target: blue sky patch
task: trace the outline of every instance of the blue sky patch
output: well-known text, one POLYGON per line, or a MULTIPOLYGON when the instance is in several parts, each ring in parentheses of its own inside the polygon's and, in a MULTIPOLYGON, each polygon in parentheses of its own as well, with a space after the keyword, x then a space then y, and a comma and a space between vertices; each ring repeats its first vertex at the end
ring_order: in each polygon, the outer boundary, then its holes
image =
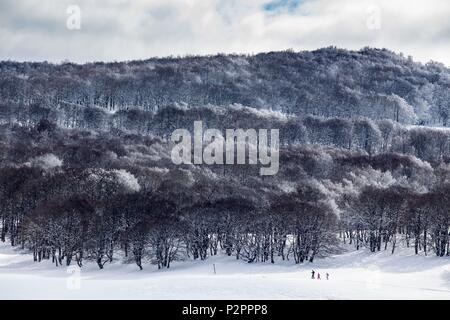
POLYGON ((286 10, 290 12, 294 10, 301 4, 302 0, 273 0, 263 5, 264 10, 270 12, 275 12, 279 11, 286 10))

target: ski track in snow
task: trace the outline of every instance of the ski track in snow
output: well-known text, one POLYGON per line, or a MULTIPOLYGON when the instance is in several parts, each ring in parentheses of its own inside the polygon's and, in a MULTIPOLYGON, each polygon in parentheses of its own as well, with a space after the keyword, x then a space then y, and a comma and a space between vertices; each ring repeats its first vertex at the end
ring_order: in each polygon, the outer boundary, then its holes
POLYGON ((77 281, 72 274, 67 273, 67 267, 56 267, 48 261, 39 263, 33 262, 30 254, 4 244, 0 244, 0 299, 7 299, 450 299, 450 257, 439 258, 434 256, 413 255, 411 248, 399 250, 393 257, 388 251, 371 254, 365 250, 353 251, 308 263, 297 265, 290 261, 275 264, 265 263, 249 264, 231 257, 222 256, 209 258, 205 261, 192 261, 176 262, 170 269, 158 270, 154 265, 146 264, 142 272, 133 264, 125 264, 118 261, 111 264, 106 264, 104 270, 99 270, 95 263, 87 262, 82 268, 79 288, 73 284, 77 281), (322 280, 311 280, 311 269, 321 273, 322 280), (217 274, 213 274, 213 262, 216 266, 217 274), (327 271, 330 275, 330 280, 324 279, 327 271))

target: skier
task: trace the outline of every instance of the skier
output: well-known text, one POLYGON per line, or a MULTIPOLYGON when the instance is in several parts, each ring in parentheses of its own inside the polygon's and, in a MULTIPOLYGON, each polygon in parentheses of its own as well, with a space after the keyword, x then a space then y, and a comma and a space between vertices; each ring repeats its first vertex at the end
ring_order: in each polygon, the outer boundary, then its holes
POLYGON ((326 276, 326 280, 329 280, 329 273, 327 271, 326 276))
POLYGON ((317 273, 317 279, 320 280, 321 280, 320 275, 320 273, 317 273))
POLYGON ((313 269, 311 273, 312 274, 311 279, 315 279, 315 272, 313 269))

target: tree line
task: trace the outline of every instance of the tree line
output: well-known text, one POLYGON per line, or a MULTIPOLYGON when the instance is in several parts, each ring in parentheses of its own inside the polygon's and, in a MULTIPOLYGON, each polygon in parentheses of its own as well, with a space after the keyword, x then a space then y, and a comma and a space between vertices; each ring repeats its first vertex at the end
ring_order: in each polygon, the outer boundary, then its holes
POLYGON ((32 128, 43 124, 42 120, 48 122, 50 126, 99 131, 113 135, 125 133, 167 139, 175 129, 182 128, 192 131, 194 121, 202 120, 208 128, 216 128, 223 131, 230 128, 275 128, 280 130, 280 143, 286 146, 300 144, 316 144, 351 150, 361 150, 371 155, 389 152, 394 153, 409 154, 433 164, 437 164, 450 158, 450 130, 421 126, 405 126, 388 119, 375 121, 366 117, 355 117, 350 119, 339 117, 328 118, 315 116, 289 116, 278 112, 258 110, 240 105, 232 105, 225 107, 212 106, 198 107, 190 107, 178 105, 168 105, 154 113, 137 110, 124 110, 111 114, 98 109, 84 108, 77 106, 70 106, 71 110, 69 118, 67 113, 61 109, 16 106, 9 104, 0 108, 0 124, 32 128))
POLYGON ((131 109, 146 112, 155 112, 164 107, 175 103, 201 107, 209 105, 224 107, 234 104, 239 104, 262 110, 273 110, 292 115, 352 118, 356 116, 362 116, 374 120, 388 119, 404 124, 427 124, 447 126, 450 115, 450 70, 440 63, 432 62, 425 64, 414 62, 411 57, 405 57, 384 49, 364 48, 356 52, 331 47, 312 51, 297 52, 289 51, 263 53, 255 55, 226 55, 155 58, 146 60, 108 63, 97 62, 80 65, 66 62, 60 64, 0 61, 0 104, 16 104, 22 108, 29 107, 47 112, 60 109, 66 114, 66 126, 76 126, 77 119, 84 113, 86 117, 98 117, 101 111, 114 112, 131 109))
POLYGON ((359 249, 366 247, 371 251, 389 250, 395 254, 396 247, 407 246, 416 253, 424 252, 442 256, 450 256, 449 245, 450 216, 447 207, 450 184, 450 167, 444 161, 432 165, 411 155, 390 152, 371 155, 364 151, 303 143, 283 145, 280 151, 280 172, 275 176, 262 178, 248 166, 175 166, 170 159, 170 142, 159 137, 143 136, 124 132, 113 135, 95 131, 61 128, 43 119, 35 127, 0 125, 0 212, 1 240, 31 250, 35 261, 51 260, 55 265, 83 264, 87 261, 94 261, 100 269, 116 259, 132 261, 141 269, 147 264, 155 264, 159 268, 168 268, 176 260, 197 259, 206 260, 210 255, 225 254, 250 263, 261 262, 275 263, 285 260, 302 263, 337 252, 344 243, 359 249))

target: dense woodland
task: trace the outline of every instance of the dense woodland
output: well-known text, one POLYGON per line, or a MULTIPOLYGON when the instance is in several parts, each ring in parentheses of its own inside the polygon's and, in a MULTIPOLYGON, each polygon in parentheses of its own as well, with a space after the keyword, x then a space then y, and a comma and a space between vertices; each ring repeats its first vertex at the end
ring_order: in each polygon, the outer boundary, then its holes
POLYGON ((264 53, 249 56, 237 55, 195 56, 191 57, 154 59, 127 62, 78 64, 22 63, 8 61, 0 62, 0 96, 5 108, 5 117, 10 113, 14 114, 26 107, 44 113, 48 117, 54 117, 55 110, 59 110, 59 119, 69 126, 80 126, 79 119, 88 107, 93 118, 105 116, 98 110, 117 112, 121 110, 124 116, 130 111, 156 111, 165 106, 175 103, 202 107, 207 105, 224 106, 239 104, 254 108, 279 111, 287 114, 350 118, 356 116, 363 116, 376 120, 387 119, 406 124, 436 124, 447 126, 450 114, 450 70, 440 63, 430 62, 424 65, 384 49, 374 49, 366 48, 359 51, 350 51, 333 48, 327 48, 314 51, 297 53, 291 51, 264 53))
POLYGON ((35 261, 50 260, 57 266, 94 261, 101 269, 116 258, 134 263, 140 268, 153 263, 159 268, 168 268, 174 260, 205 259, 212 255, 225 254, 244 261, 273 263, 284 260, 301 263, 342 250, 343 244, 372 251, 388 250, 394 254, 398 246, 406 246, 417 253, 450 256, 450 130, 431 126, 446 126, 450 112, 450 71, 439 63, 420 64, 386 50, 370 49, 351 51, 329 48, 310 52, 276 52, 252 56, 222 55, 207 57, 168 58, 117 63, 63 64, 0 62, 0 214, 1 240, 31 250, 35 261), (207 127, 223 130, 229 128, 275 128, 280 130, 280 171, 274 176, 259 176, 257 165, 174 165, 170 157, 172 131, 177 128, 192 129, 194 120, 202 120, 207 127))

